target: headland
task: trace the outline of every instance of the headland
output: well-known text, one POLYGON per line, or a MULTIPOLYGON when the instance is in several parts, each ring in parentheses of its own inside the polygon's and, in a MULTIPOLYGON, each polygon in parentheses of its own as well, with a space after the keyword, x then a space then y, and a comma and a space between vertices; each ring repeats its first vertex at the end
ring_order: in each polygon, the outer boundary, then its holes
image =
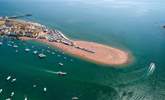
POLYGON ((123 50, 109 46, 93 42, 84 41, 80 40, 76 40, 67 38, 61 31, 54 29, 50 29, 47 27, 38 23, 36 23, 28 21, 20 20, 5 18, 1 18, 0 21, 0 35, 4 35, 16 37, 16 38, 24 40, 32 40, 41 42, 52 46, 60 49, 66 52, 75 56, 81 57, 81 58, 101 64, 110 65, 119 65, 128 64, 131 58, 129 53, 123 50))

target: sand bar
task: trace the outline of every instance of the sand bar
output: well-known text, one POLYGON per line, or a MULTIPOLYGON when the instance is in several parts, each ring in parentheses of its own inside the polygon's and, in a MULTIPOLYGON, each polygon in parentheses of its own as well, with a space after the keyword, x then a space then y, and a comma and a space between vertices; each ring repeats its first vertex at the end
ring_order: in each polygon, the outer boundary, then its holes
POLYGON ((74 55, 82 58, 88 60, 101 64, 110 65, 119 65, 128 64, 130 60, 129 53, 125 51, 115 48, 101 44, 96 43, 92 42, 82 41, 74 41, 76 44, 82 47, 95 51, 95 53, 90 53, 79 49, 73 48, 75 47, 68 46, 64 44, 55 42, 49 42, 48 40, 44 39, 35 39, 26 37, 22 37, 19 39, 26 40, 33 40, 38 41, 44 43, 45 43, 52 46, 60 49, 70 54, 73 54, 74 55))

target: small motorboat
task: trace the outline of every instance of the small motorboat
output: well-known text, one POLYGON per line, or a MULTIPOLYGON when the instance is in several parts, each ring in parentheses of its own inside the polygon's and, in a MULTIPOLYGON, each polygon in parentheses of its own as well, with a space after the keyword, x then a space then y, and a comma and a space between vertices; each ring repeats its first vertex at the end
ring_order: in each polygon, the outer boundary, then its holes
POLYGON ((28 48, 26 48, 25 51, 28 52, 31 50, 28 48))
POLYGON ((47 90, 47 88, 45 86, 43 90, 44 90, 45 93, 47 90))
POLYGON ((41 53, 38 55, 40 58, 45 58, 47 56, 45 54, 41 53))
POLYGON ((12 91, 10 96, 13 97, 15 93, 13 92, 12 91))
POLYGON ((0 46, 3 45, 2 41, 1 43, 0 41, 0 46))
POLYGON ((2 93, 3 89, 0 89, 0 93, 2 93))
POLYGON ((18 48, 18 46, 17 45, 13 45, 14 48, 18 48))
POLYGON ((33 88, 37 87, 37 85, 33 85, 33 88))
POLYGON ((4 99, 7 100, 11 100, 11 98, 6 98, 8 99, 4 99))
POLYGON ((12 79, 11 78, 11 76, 9 76, 5 79, 8 80, 12 79))
POLYGON ((14 51, 17 53, 18 53, 18 50, 14 51))
POLYGON ((56 54, 54 53, 56 52, 52 52, 52 55, 56 54))
POLYGON ((60 62, 59 65, 61 66, 65 65, 64 64, 60 62))
POLYGON ((36 50, 32 52, 34 53, 32 54, 37 54, 39 52, 36 50))
POLYGON ((16 81, 16 78, 15 78, 11 80, 12 83, 16 81))
POLYGON ((64 76, 68 74, 66 72, 58 71, 59 72, 56 72, 54 73, 60 76, 64 76))
POLYGON ((6 44, 10 47, 13 45, 10 44, 6 44))
POLYGON ((72 97, 72 100, 78 100, 80 98, 76 97, 72 97))
POLYGON ((28 100, 26 96, 24 99, 24 100, 28 100))

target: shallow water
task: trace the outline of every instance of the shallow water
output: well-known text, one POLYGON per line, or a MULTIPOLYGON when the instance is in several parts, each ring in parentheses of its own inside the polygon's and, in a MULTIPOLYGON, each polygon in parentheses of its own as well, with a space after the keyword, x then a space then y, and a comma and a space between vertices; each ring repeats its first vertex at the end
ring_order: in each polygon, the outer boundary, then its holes
POLYGON ((25 13, 32 13, 33 17, 27 19, 39 22, 52 28, 56 28, 62 31, 69 37, 79 39, 98 42, 127 50, 131 52, 134 57, 134 62, 126 66, 128 68, 115 68, 99 65, 79 59, 80 58, 73 57, 62 52, 55 48, 48 48, 48 46, 43 44, 30 41, 25 42, 21 41, 2 38, 3 44, 0 48, 0 87, 3 91, 0 95, 0 99, 4 100, 9 97, 11 92, 14 91, 15 93, 13 100, 22 100, 27 96, 29 100, 68 100, 75 96, 79 97, 82 100, 163 100, 165 97, 165 87, 164 89, 165 77, 164 68, 165 64, 164 60, 165 50, 164 46, 165 42, 164 36, 165 30, 160 26, 165 23, 164 12, 164 1, 159 1, 153 0, 149 2, 144 0, 136 1, 124 0, 122 3, 121 1, 115 2, 110 1, 98 2, 93 2, 94 0, 85 1, 81 0, 77 1, 65 1, 67 0, 45 2, 43 1, 25 1, 27 2, 15 0, 14 1, 2 0, 0 3, 0 16, 9 15, 13 15, 25 13), (156 66, 155 71, 150 75, 148 75, 148 69, 151 62, 155 62, 156 66), (38 56, 33 54, 34 49, 47 55, 47 57, 43 59, 39 59, 38 56), (61 77, 49 72, 55 72, 58 71, 63 71, 69 73, 65 76, 61 77), (16 82, 12 83, 6 80, 7 76, 12 76, 12 78, 17 78, 16 82), (16 44, 20 47, 16 48, 8 46, 8 44, 16 44), (29 48, 30 52, 25 52, 24 48, 29 48), (42 91, 45 86, 47 88, 47 92, 42 91), (63 66, 59 66, 59 62, 63 63, 63 66), (51 52, 55 52, 54 56, 51 52), (37 85, 34 89, 33 85, 37 85), (15 41, 13 43, 9 41, 15 41))

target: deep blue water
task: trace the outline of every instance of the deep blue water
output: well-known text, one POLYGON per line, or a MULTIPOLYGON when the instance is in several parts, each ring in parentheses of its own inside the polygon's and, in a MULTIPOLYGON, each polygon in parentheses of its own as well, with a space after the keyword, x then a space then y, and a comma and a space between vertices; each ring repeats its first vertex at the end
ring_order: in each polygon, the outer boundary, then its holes
POLYGON ((15 49, 11 47, 7 46, 9 40, 3 39, 4 45, 0 47, 0 88, 4 89, 0 97, 2 100, 10 96, 11 91, 15 91, 14 100, 22 100, 26 95, 31 100, 66 100, 70 99, 74 96, 78 96, 82 100, 164 100, 165 96, 165 67, 164 57, 165 55, 165 31, 162 27, 165 23, 164 11, 165 7, 165 1, 157 0, 142 0, 138 1, 132 0, 106 0, 102 1, 90 0, 69 0, 54 0, 43 1, 45 0, 26 1, 12 0, 14 1, 2 0, 0 3, 0 16, 10 16, 19 14, 30 13, 34 16, 26 19, 41 23, 50 27, 58 29, 65 33, 69 38, 79 39, 97 42, 124 49, 130 52, 134 58, 133 62, 126 67, 128 68, 117 68, 107 67, 89 62, 80 59, 66 54, 62 54, 62 52, 52 48, 49 50, 57 53, 54 55, 47 53, 48 57, 45 59, 41 60, 30 52, 26 54, 24 50, 27 47, 33 50, 38 49, 41 53, 42 49, 48 49, 46 45, 30 41, 25 43, 16 40, 14 43, 19 45, 19 53, 15 53, 15 49), (52 71, 58 71, 60 70, 68 72, 67 77, 59 77, 51 73, 46 72, 47 70, 52 71), (149 64, 152 62, 156 63, 156 68, 153 74, 147 76, 149 64), (18 78, 14 85, 7 82, 5 79, 8 75, 11 75, 18 78), (48 89, 47 93, 43 93, 43 88, 45 85, 48 89), (58 62, 63 62, 65 66, 59 67, 58 62), (37 84, 38 88, 32 88, 33 84, 37 84), (31 48, 33 44, 36 48, 31 48), (66 61, 62 58, 67 57, 66 61), (58 57, 57 55, 62 55, 62 57, 58 57), (73 62, 69 61, 73 58, 73 62))

